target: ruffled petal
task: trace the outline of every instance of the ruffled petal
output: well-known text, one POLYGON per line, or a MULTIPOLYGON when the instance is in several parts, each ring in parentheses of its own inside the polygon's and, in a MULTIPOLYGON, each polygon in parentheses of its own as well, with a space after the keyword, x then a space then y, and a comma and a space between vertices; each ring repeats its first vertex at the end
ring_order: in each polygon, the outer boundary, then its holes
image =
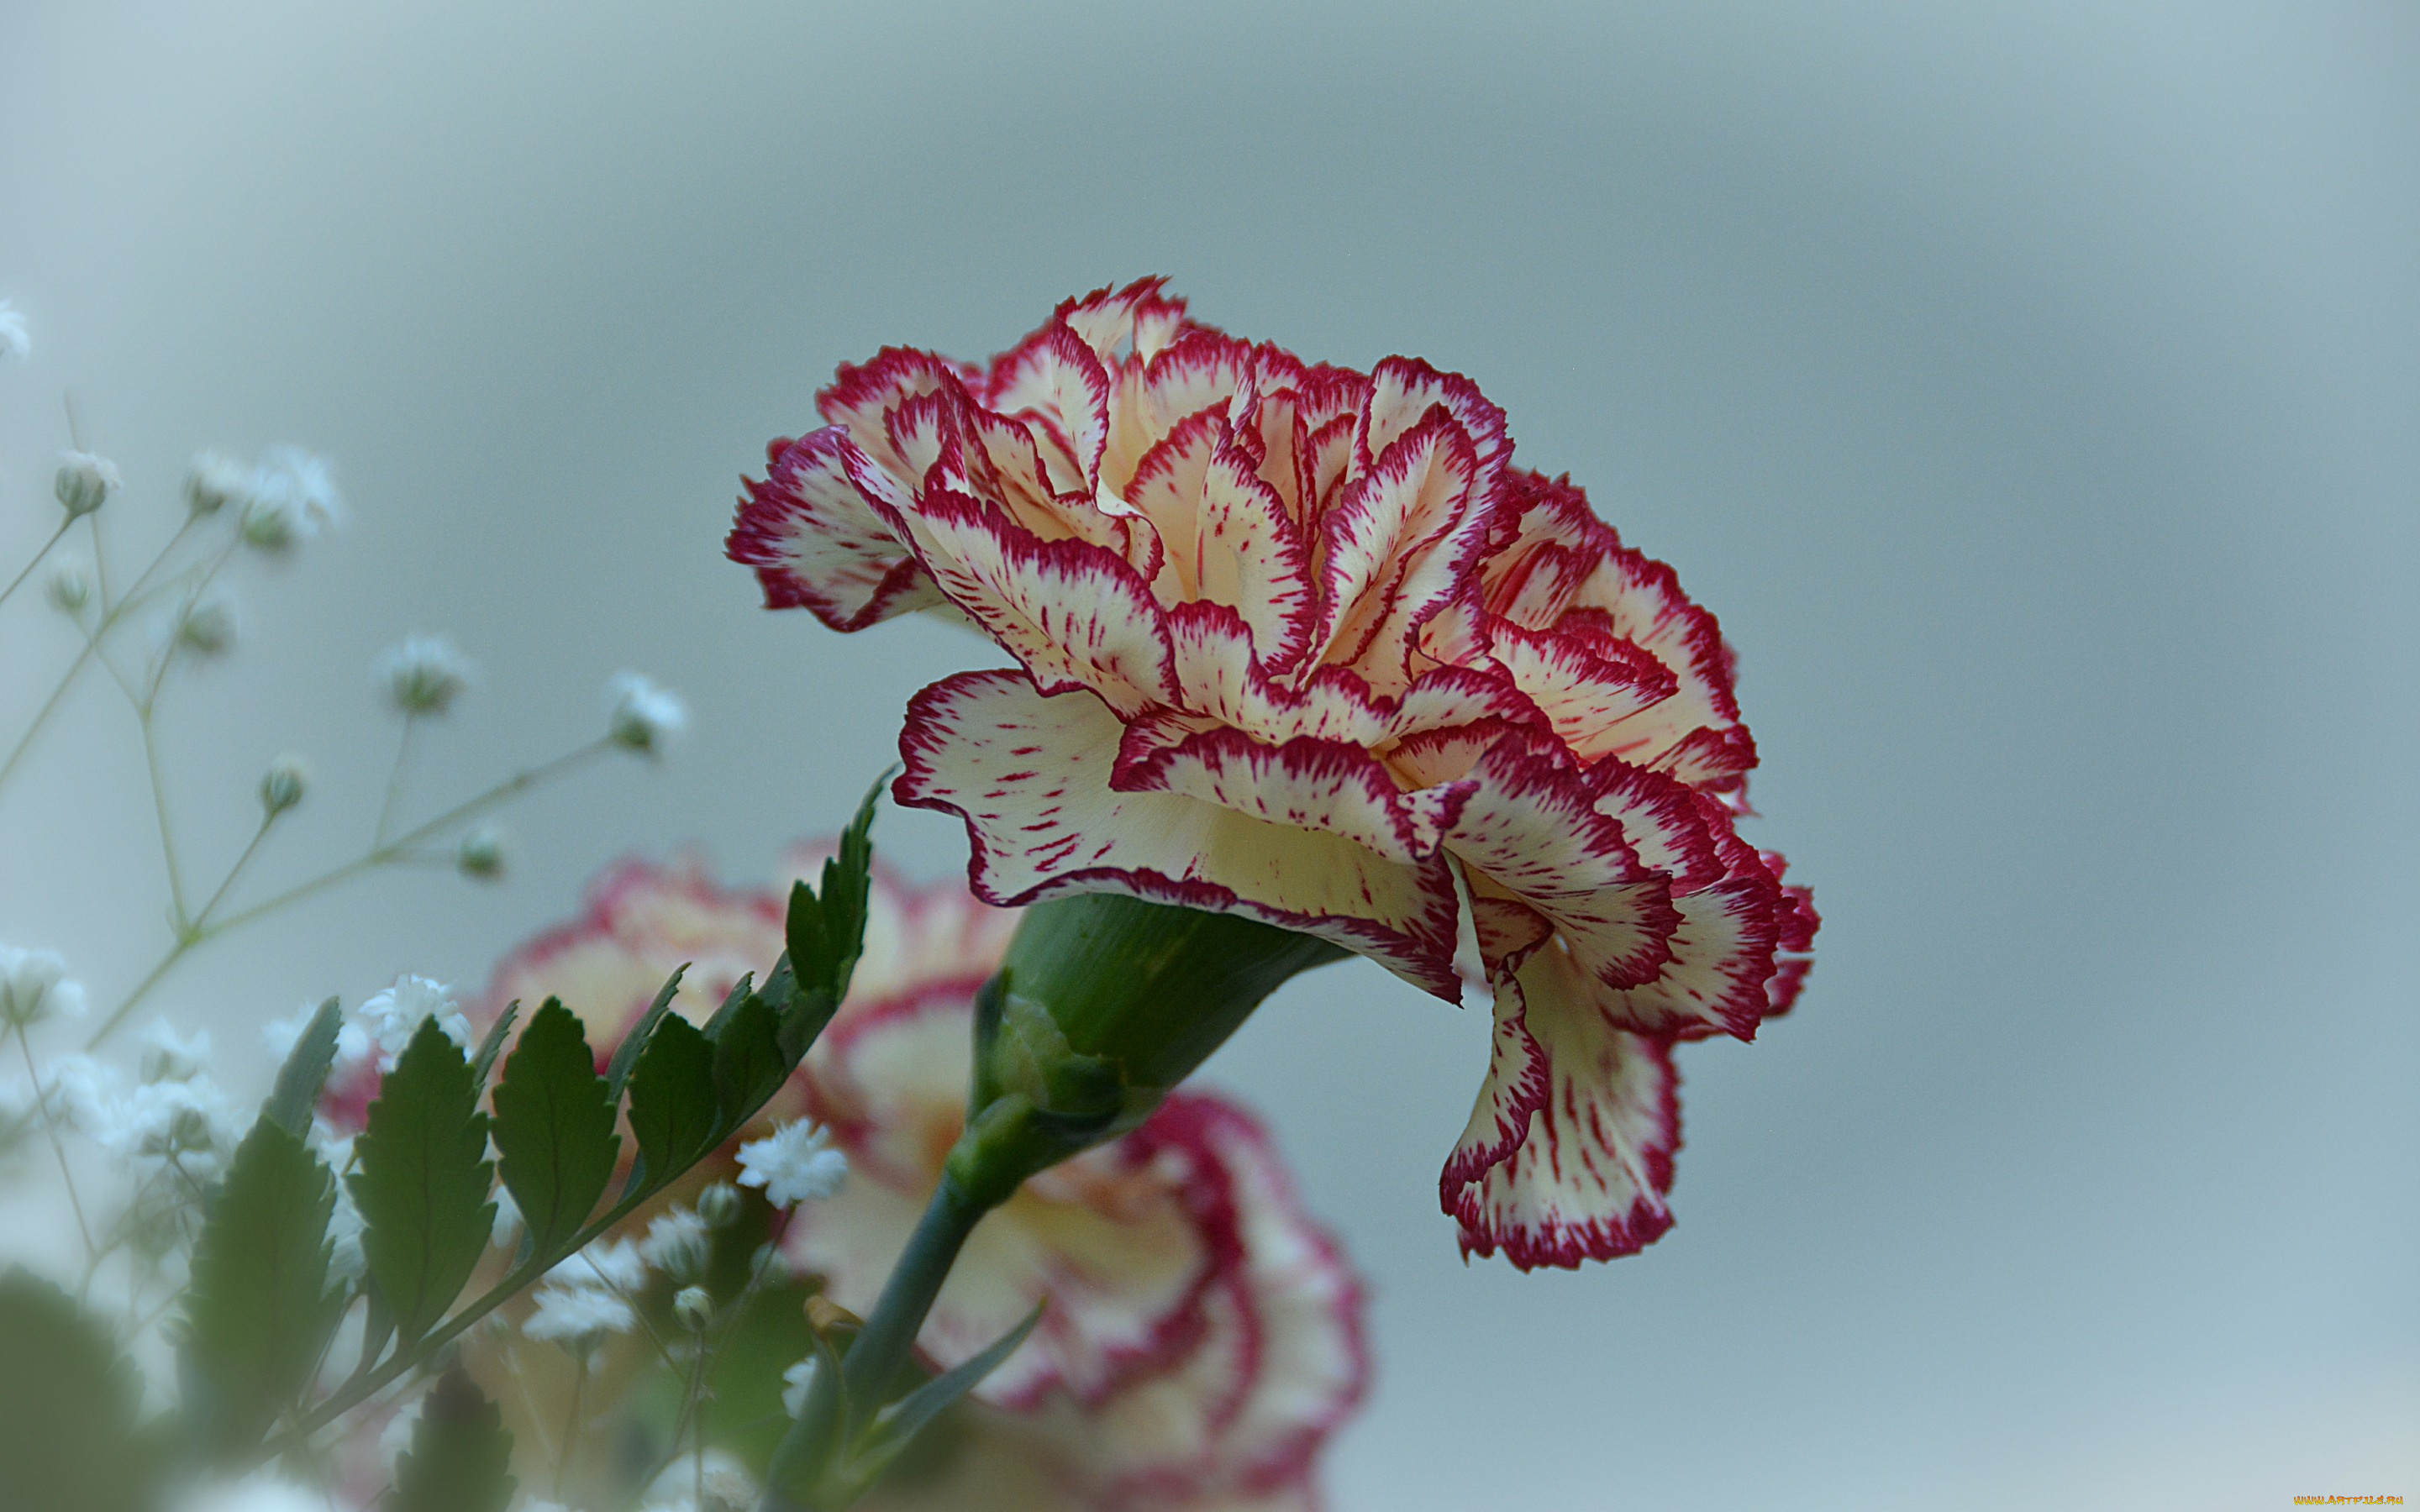
POLYGON ((1049 690, 1089 688, 1125 715, 1177 700, 1177 688, 1163 613, 1125 561, 1111 551, 1076 540, 1045 541, 969 500, 941 495, 924 500, 901 520, 911 530, 920 556, 942 592, 1030 669, 1038 686, 1049 690))
POLYGON ((1312 642, 1319 659, 1357 669, 1380 693, 1397 694, 1410 681, 1410 637, 1454 594, 1464 590, 1488 525, 1487 500, 1477 492, 1479 461, 1470 439, 1446 412, 1437 409, 1390 444, 1375 463, 1353 480, 1320 524, 1321 617, 1312 642))
POLYGON ((964 381, 973 378, 972 368, 926 351, 889 347, 865 364, 842 366, 833 383, 816 395, 817 409, 829 425, 840 427, 878 466, 904 478, 915 476, 905 461, 892 450, 886 418, 892 409, 915 397, 936 392, 952 380, 964 381))
POLYGON ((1652 981, 1603 995, 1601 1004, 1612 1023, 1640 1032, 1695 1038, 1718 1032, 1750 1040, 1772 1005, 1768 984, 1776 970, 1775 944, 1784 903, 1775 880, 1760 870, 1671 900, 1679 918, 1668 938, 1669 955, 1652 981))
POLYGON ((1058 493, 1090 499, 1096 488, 1109 429, 1110 379, 1099 358, 1064 321, 1055 319, 994 363, 982 394, 985 408, 1033 425, 1046 442, 1043 453, 1058 493))
POLYGON ((876 514, 851 477, 851 453, 860 468, 873 465, 841 429, 831 426, 793 442, 776 454, 764 482, 749 482, 725 548, 732 560, 754 568, 768 608, 806 607, 833 630, 853 631, 899 613, 940 604, 942 596, 886 521, 876 514))
POLYGON ((1635 1253, 1668 1230, 1672 1221, 1667 1204, 1679 1136, 1677 1074, 1667 1041, 1610 1026, 1593 1005, 1594 985, 1566 952, 1553 945, 1538 950, 1497 990, 1519 997, 1518 1013, 1544 1058, 1548 1094, 1516 1149, 1472 1180, 1444 1182, 1444 1209, 1456 1220, 1465 1254, 1503 1254, 1518 1268, 1562 1267, 1635 1253))
POLYGON ((1150 900, 1242 914, 1334 941, 1371 957, 1439 995, 1458 1000, 1459 986, 1451 969, 1457 905, 1451 879, 1440 860, 1409 865, 1387 859, 1338 835, 1274 824, 1175 793, 1117 793, 1109 782, 1124 727, 1108 704, 1081 691, 1045 697, 1021 672, 961 673, 921 691, 911 702, 900 747, 907 769, 893 789, 900 803, 956 813, 968 823, 975 848, 970 874, 978 896, 1007 906, 1083 891, 1117 891, 1150 900))
POLYGON ((1301 736, 1271 747, 1223 725, 1181 735, 1172 741, 1137 740, 1165 728, 1138 725, 1128 730, 1110 781, 1120 793, 1169 793, 1212 803, 1275 825, 1343 836, 1380 856, 1408 864, 1434 858, 1445 829, 1454 822, 1473 784, 1460 783, 1409 792, 1399 788, 1386 767, 1358 744, 1301 736))
POLYGON ((1571 615, 1549 630, 1532 631, 1497 616, 1488 629, 1492 657, 1548 718, 1558 737, 1582 760, 1592 762, 1605 755, 1629 756, 1641 749, 1649 737, 1621 728, 1632 717, 1670 697, 1678 688, 1678 676, 1645 650, 1590 623, 1584 615, 1571 615))
MULTIPOLYGON (((1447 1163, 1440 1182, 1449 1213, 1460 1190, 1509 1157, 1527 1135, 1534 1115, 1544 1106, 1551 1088, 1545 1057, 1523 1020, 1519 991, 1498 988, 1495 994, 1489 1070, 1464 1131, 1447 1163)), ((1543 927, 1532 946, 1544 938, 1543 927)))

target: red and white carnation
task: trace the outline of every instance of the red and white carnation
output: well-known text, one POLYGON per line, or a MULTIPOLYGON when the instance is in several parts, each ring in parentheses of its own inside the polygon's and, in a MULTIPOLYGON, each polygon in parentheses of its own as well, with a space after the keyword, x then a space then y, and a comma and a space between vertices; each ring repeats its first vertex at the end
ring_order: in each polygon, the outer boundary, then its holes
POLYGON ((728 550, 756 571, 770 607, 803 607, 843 631, 916 609, 964 617, 1009 650, 1020 667, 946 677, 910 701, 897 798, 958 814, 970 826, 974 892, 1004 907, 1095 890, 1249 916, 1354 948, 1439 996, 1460 998, 1452 959, 1466 917, 1497 1001, 1491 1069, 1440 1185, 1466 1248, 1528 1266, 1630 1253, 1663 1232, 1677 1127, 1671 1044, 1717 1033, 1746 1039, 1795 996, 1816 920, 1807 895, 1734 833, 1755 749, 1733 700, 1731 658, 1712 615, 1683 594, 1670 569, 1625 546, 1570 483, 1513 468, 1503 415, 1468 379, 1400 357, 1363 372, 1316 364, 1194 322, 1156 279, 1064 302, 1043 328, 985 365, 890 347, 817 396, 824 428, 771 446, 768 477, 748 486, 728 550))
MULTIPOLYGON (((974 1229, 918 1339, 928 1362, 946 1368, 976 1353, 1048 1299, 1035 1335, 982 1384, 942 1501, 930 1485, 877 1490, 869 1506, 1002 1512, 1024 1505, 1140 1512, 1315 1506, 1314 1456, 1360 1399, 1366 1379, 1359 1286, 1334 1240, 1305 1214, 1271 1141, 1249 1115, 1218 1096, 1180 1091, 1135 1133, 1041 1173, 974 1229)), ((813 1116, 847 1157, 849 1177, 836 1191, 799 1204, 787 1222, 785 1252, 842 1308, 870 1312, 963 1127, 972 1050, 972 997, 1004 955, 1018 915, 978 903, 956 881, 920 890, 876 869, 864 950, 848 998, 775 1107, 813 1116)), ((581 918, 533 941, 501 965, 486 998, 489 1014, 506 1001, 557 995, 582 1012, 600 1056, 620 1041, 675 966, 693 962, 674 1008, 703 1020, 743 969, 761 970, 781 952, 783 889, 723 889, 694 861, 664 868, 631 860, 599 879, 581 918)), ((786 858, 789 874, 814 877, 829 847, 802 846, 786 858)))

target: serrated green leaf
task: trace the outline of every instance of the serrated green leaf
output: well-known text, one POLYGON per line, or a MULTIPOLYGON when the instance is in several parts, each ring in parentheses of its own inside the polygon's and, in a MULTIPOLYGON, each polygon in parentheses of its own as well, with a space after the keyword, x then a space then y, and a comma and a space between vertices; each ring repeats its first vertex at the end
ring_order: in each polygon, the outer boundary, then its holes
POLYGON ((484 1088, 519 1016, 520 1001, 516 999, 508 1003, 484 1038, 473 1058, 472 1067, 474 1082, 484 1088))
POLYGON ((610 1183, 621 1146, 608 1084, 597 1072, 579 1016, 550 996, 520 1035, 491 1097, 495 1114, 492 1135, 500 1158, 503 1179, 520 1209, 535 1252, 547 1253, 580 1230, 610 1183))
POLYGON ((426 1396, 409 1446, 396 1460, 394 1489, 381 1505, 385 1512, 506 1512, 518 1484, 509 1470, 513 1436, 504 1427, 501 1412, 458 1365, 446 1370, 426 1396))
POLYGON ((330 1287, 328 1227, 336 1197, 334 1174, 300 1136, 264 1113, 242 1141, 212 1202, 193 1257, 178 1352, 187 1417, 195 1437, 211 1452, 238 1454, 253 1445, 305 1387, 346 1304, 344 1291, 330 1287))
POLYGON ((342 1017, 338 997, 327 997, 302 1032, 282 1067, 260 1114, 299 1137, 307 1138, 322 1088, 335 1055, 342 1017))
POLYGON ((786 1056, 780 1041, 779 1022, 773 1008, 761 997, 751 993, 722 1024, 713 1041, 713 1075, 719 1116, 718 1132, 724 1136, 737 1131, 778 1092, 797 1066, 797 1058, 786 1056))
POLYGON ((443 1317, 487 1248, 496 1211, 489 1196, 494 1171, 485 1156, 489 1119, 476 1106, 479 1089, 466 1057, 432 1019, 425 1019, 368 1109, 366 1128, 356 1143, 357 1167, 348 1184, 366 1226, 362 1240, 371 1276, 393 1312, 399 1340, 413 1342, 443 1317))
POLYGON ((633 1172, 633 1187, 644 1177, 658 1186, 675 1178, 713 1148, 720 1135, 714 1068, 714 1047, 695 1026, 676 1015, 662 1016, 639 1057, 629 1080, 628 1113, 631 1129, 639 1144, 644 1170, 633 1172))
POLYGON ((723 1027, 737 1010, 754 992, 753 972, 743 972, 728 992, 723 1001, 703 1027, 709 1040, 718 1040, 723 1027))
POLYGON ((663 1018, 678 990, 688 964, 674 970, 647 1009, 627 1033, 609 1062, 607 1077, 612 1097, 618 1106, 637 1059, 651 1040, 654 1029, 663 1018))
POLYGON ((873 849, 869 834, 888 773, 868 792, 841 838, 836 854, 825 862, 818 888, 811 892, 801 882, 793 886, 785 923, 785 941, 792 968, 801 991, 827 990, 835 1003, 844 999, 861 950, 868 904, 873 849))
POLYGON ((58 1288, 20 1266, 10 1266, 0 1283, 0 1507, 66 1512, 143 1512, 156 1504, 159 1460, 152 1439, 136 1427, 142 1382, 108 1331, 58 1288))

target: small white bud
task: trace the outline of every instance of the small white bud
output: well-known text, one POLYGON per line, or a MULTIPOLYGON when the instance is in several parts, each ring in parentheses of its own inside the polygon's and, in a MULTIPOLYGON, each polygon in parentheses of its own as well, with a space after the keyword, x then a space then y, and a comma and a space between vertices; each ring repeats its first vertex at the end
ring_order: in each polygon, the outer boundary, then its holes
POLYGON ((258 790, 259 800, 267 815, 273 818, 295 807, 302 800, 310 782, 310 769, 299 757, 285 756, 272 763, 261 779, 258 790))
POLYGON ((229 504, 249 499, 250 476, 240 464, 221 454, 204 451, 193 458, 183 483, 184 496, 190 514, 196 518, 213 517, 229 504))
POLYGON ((704 1333, 712 1321, 714 1311, 712 1298, 704 1287, 690 1286, 680 1289, 674 1298, 673 1308, 675 1318, 683 1327, 693 1333, 704 1333))
POLYGON ((0 301, 0 358, 25 360, 30 354, 31 344, 27 326, 23 315, 8 301, 0 301))
POLYGON ((116 464, 88 452, 70 450, 60 453, 60 464, 54 477, 54 495, 71 520, 98 510, 122 485, 116 464))
POLYGON ((501 832, 491 826, 482 826, 465 836, 458 846, 456 860, 458 868, 463 874, 477 880, 491 881, 501 877, 505 865, 505 845, 501 832))
POLYGON ((45 584, 46 598, 56 610, 72 618, 79 615, 90 600, 92 585, 89 576, 81 562, 69 560, 57 563, 51 570, 45 584))
POLYGON ((689 718, 685 702, 675 694, 636 672, 627 671, 615 673, 607 686, 611 702, 608 736, 618 746, 642 754, 658 755, 667 738, 684 729, 689 718))
POLYGON ((729 1182, 716 1182, 704 1190, 698 1198, 697 1211, 710 1227, 718 1229, 727 1227, 737 1221, 743 1211, 742 1194, 729 1182))
POLYGON ((175 636, 176 647, 205 658, 223 656, 231 650, 237 638, 238 624, 232 605, 225 598, 213 597, 185 606, 177 622, 175 636))
POLYGON ((811 1389, 819 1365, 819 1359, 810 1355, 783 1371, 784 1388, 782 1398, 785 1412, 795 1421, 803 1416, 811 1389))
POLYGON ((374 664, 374 675, 395 709, 408 717, 442 717, 468 686, 473 671, 472 663, 444 637, 414 633, 380 656, 374 664))
POLYGON ((81 1015, 86 1010, 83 985, 65 977, 65 962, 56 952, 0 945, 0 1020, 11 1025, 29 1027, 50 1017, 81 1015))

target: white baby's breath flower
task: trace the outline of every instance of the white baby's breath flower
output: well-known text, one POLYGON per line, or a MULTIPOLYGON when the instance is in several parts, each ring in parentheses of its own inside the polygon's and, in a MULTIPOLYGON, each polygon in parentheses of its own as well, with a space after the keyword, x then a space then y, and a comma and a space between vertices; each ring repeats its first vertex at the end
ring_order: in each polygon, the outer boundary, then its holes
POLYGON ((176 618, 172 630, 174 648, 203 658, 215 658, 232 650, 240 627, 232 601, 224 594, 212 594, 184 606, 176 618))
POLYGON ((506 858, 506 846, 503 833, 493 826, 482 825, 464 836, 457 847, 456 865, 463 874, 479 881, 493 881, 503 874, 506 858))
POLYGON ((636 671, 625 671, 615 673, 609 683, 609 737, 616 744, 634 752, 652 755, 659 752, 667 739, 686 728, 689 711, 680 697, 636 671))
POLYGON ((24 316, 9 301, 0 300, 0 358, 23 360, 29 357, 31 348, 30 336, 24 316))
POLYGON ((54 1016, 79 1016, 86 1011, 83 985, 66 977, 64 960, 54 951, 0 945, 0 1022, 27 1028, 54 1016))
POLYGON ((50 570, 45 582, 45 596, 54 609, 72 618, 79 615, 89 601, 92 590, 91 578, 85 566, 79 561, 70 559, 57 562, 50 570))
POLYGON ((468 687, 474 672, 473 664, 442 636, 413 633, 380 656, 374 665, 374 678, 396 711, 408 717, 443 717, 453 702, 468 687))
POLYGON ((786 1209, 801 1201, 830 1196, 840 1188, 849 1170, 845 1155, 831 1147, 829 1133, 810 1120, 798 1120, 778 1125, 772 1136, 741 1145, 737 1157, 744 1171, 738 1180, 741 1185, 764 1188, 766 1198, 775 1206, 786 1209))
POLYGON ((567 1287, 602 1286, 625 1294, 639 1292, 645 1287, 648 1265, 638 1245, 628 1239, 598 1240, 554 1266, 544 1278, 547 1284, 567 1287))
POLYGON ((55 1116, 84 1136, 101 1142, 115 1135, 122 1116, 122 1105, 127 1093, 126 1078, 116 1067, 86 1055, 77 1054, 51 1058, 45 1067, 45 1091, 55 1116))
POLYGON ((92 453, 79 450, 62 451, 54 482, 54 496, 71 519, 95 512, 123 485, 116 464, 92 453))
POLYGON ((636 1316, 628 1302, 600 1285, 559 1286, 549 1284, 535 1292, 535 1310, 522 1325, 524 1335, 533 1339, 572 1343, 603 1334, 627 1332, 636 1325, 636 1316))
POLYGON ((804 1412, 808 1396, 820 1363, 816 1357, 809 1356, 787 1368, 783 1373, 784 1388, 782 1398, 785 1412, 794 1420, 800 1418, 804 1412))
POLYGON ((190 514, 198 518, 214 516, 229 505, 250 500, 254 475, 233 459, 218 453, 205 451, 193 457, 183 482, 183 492, 190 514))
POLYGON ((189 1080, 208 1071, 210 1058, 210 1037, 207 1031, 198 1031, 189 1037, 181 1035, 165 1017, 155 1019, 145 1031, 140 1057, 140 1077, 145 1083, 189 1080))
POLYGON ((637 1250, 644 1262, 678 1281, 692 1281, 706 1271, 711 1240, 708 1225, 698 1212, 684 1207, 675 1207, 652 1221, 637 1250))
POLYGON ((674 1314, 683 1327, 693 1333, 704 1333, 713 1320, 714 1305, 710 1293, 703 1286, 691 1285, 683 1288, 675 1295, 673 1305, 674 1314))
POLYGON ((308 788, 311 775, 309 765, 299 757, 287 754, 274 761, 264 774, 257 790, 257 796, 266 815, 272 817, 282 814, 301 802, 308 788))
POLYGON ((358 1012, 380 1055, 380 1071, 391 1070, 426 1018, 434 1016, 442 1032, 466 1052, 473 1046, 468 1018, 458 1009, 446 984, 406 973, 398 977, 394 985, 364 1001, 358 1012))
POLYGON ((343 502, 325 460, 293 447, 271 447, 248 480, 239 529, 243 542, 272 554, 282 554, 343 520, 343 502))

